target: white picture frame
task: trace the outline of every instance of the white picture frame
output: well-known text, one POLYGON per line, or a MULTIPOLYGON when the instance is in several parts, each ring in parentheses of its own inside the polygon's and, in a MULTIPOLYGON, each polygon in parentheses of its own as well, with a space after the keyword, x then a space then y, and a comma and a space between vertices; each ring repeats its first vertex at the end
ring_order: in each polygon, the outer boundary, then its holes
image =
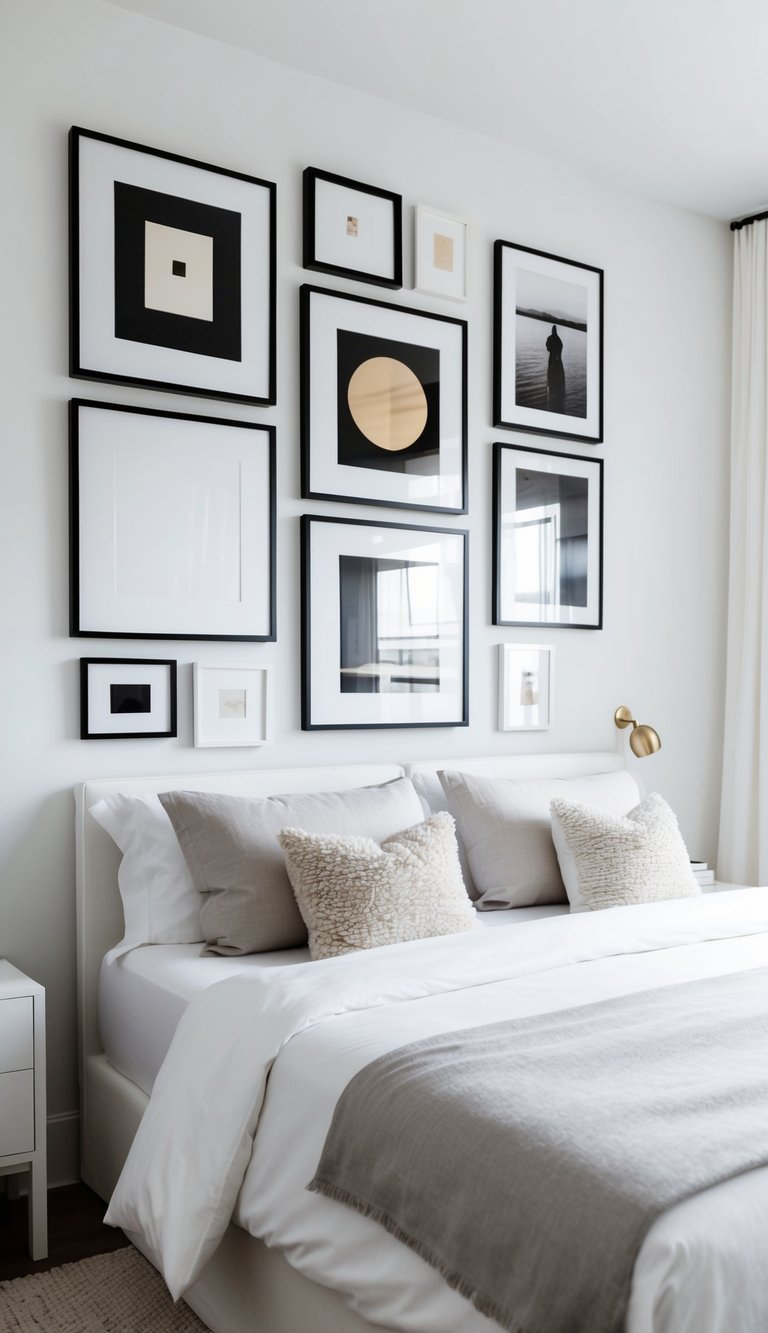
POLYGON ((499 707, 498 730, 506 731, 546 730, 552 725, 554 713, 554 647, 550 645, 505 643, 499 645, 499 707))
POLYGON ((467 301, 468 295, 469 224, 466 219, 419 203, 415 209, 414 244, 414 289, 425 294, 461 302, 467 301))
POLYGON ((71 544, 71 633, 76 636, 155 639, 275 640, 275 430, 270 426, 74 399, 70 405, 71 544))
POLYGON ((269 666, 220 666, 193 663, 193 684, 194 744, 195 748, 254 747, 267 744, 269 737, 269 713, 271 706, 271 680, 269 666))

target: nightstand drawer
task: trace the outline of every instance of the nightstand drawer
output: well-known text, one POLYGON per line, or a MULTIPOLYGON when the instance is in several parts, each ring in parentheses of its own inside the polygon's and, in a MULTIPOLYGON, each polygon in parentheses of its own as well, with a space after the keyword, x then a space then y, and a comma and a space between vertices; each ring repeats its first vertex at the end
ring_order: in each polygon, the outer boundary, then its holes
POLYGON ((20 998, 11 998, 0 1001, 0 1072, 32 1068, 34 1062, 33 1055, 33 998, 29 996, 20 998))
POLYGON ((0 1158, 34 1151, 34 1072, 30 1069, 11 1073, 0 1074, 0 1158))

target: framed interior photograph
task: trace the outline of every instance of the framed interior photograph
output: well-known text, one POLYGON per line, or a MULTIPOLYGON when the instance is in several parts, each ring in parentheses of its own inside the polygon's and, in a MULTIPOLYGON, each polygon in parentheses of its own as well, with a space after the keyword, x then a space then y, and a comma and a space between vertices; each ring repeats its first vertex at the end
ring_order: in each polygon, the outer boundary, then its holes
POLYGON ((603 460, 529 449, 497 442, 494 446, 493 503, 493 623, 498 625, 551 626, 592 629, 602 628, 603 460))
POLYGON ((175 660, 90 658, 80 660, 81 739, 142 739, 175 737, 177 733, 177 664, 175 660))
POLYGON ((498 729, 504 731, 539 730, 549 728, 553 719, 553 691, 554 647, 547 645, 513 644, 499 644, 499 714, 498 729))
POLYGON ((447 315, 429 314, 389 303, 304 285, 301 290, 301 411, 302 497, 459 513, 467 512, 467 322, 447 315))
POLYGON ((302 519, 302 582, 303 628, 302 729, 440 726, 468 725, 467 572, 467 535, 466 531, 305 515, 302 519))
POLYGON ((211 666, 195 663, 193 667, 194 721, 194 746, 201 747, 259 746, 268 742, 269 668, 264 666, 211 666))
POLYGON ((603 270, 497 239, 494 248, 494 358, 493 419, 495 425, 593 443, 603 441, 603 270))
POLYGON ((418 204, 415 210, 415 289, 426 294, 465 302, 468 294, 468 223, 465 219, 418 204))
POLYGON ((191 394, 263 404, 275 403, 276 185, 257 178, 73 126, 70 132, 70 373, 73 377, 147 386, 191 394))
POLYGON ((272 426, 74 399, 70 404, 71 634, 78 636, 131 638, 275 640, 275 432, 272 426))
POLYGON ((308 268, 395 289, 402 287, 402 197, 398 194, 308 166, 303 173, 303 267, 308 268))

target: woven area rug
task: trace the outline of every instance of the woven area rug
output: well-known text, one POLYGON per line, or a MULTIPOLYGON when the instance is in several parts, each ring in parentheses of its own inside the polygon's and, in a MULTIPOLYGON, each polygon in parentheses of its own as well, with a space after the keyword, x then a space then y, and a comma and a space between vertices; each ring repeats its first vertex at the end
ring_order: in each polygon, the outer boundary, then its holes
POLYGON ((175 1306, 160 1276, 135 1248, 129 1247, 0 1284, 0 1330, 4 1333, 202 1333, 207 1328, 183 1302, 175 1306))

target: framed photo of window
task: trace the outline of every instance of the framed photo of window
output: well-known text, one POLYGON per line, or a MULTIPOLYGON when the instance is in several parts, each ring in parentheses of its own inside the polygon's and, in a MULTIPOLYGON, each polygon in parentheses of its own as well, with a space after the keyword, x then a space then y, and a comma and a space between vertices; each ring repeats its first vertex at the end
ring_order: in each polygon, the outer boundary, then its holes
POLYGON ((402 287, 402 196, 393 192, 308 166, 303 175, 304 209, 303 267, 394 289, 402 287))
POLYGON ((306 285, 301 288, 301 432, 303 497, 457 513, 467 512, 466 456, 467 450, 467 325, 463 320, 306 285))
POLYGON ((185 393, 263 404, 275 403, 276 185, 261 179, 73 126, 70 132, 70 374, 77 378, 135 384, 185 393))
POLYGON ((305 515, 302 519, 303 654, 302 728, 306 729, 436 726, 466 726, 468 722, 467 583, 467 535, 466 531, 305 515))
POLYGON ((275 430, 271 426, 75 399, 70 403, 71 633, 77 636, 158 639, 216 639, 273 640, 275 636, 275 430))
POLYGON ((499 730, 507 731, 548 729, 553 722, 553 694, 554 648, 549 645, 507 643, 499 645, 499 730))
POLYGON ((80 659, 81 739, 139 739, 175 737, 177 733, 177 664, 175 660, 96 658, 80 659))
POLYGON ((552 626, 593 629, 602 628, 603 460, 529 449, 497 442, 494 446, 493 503, 493 623, 497 625, 552 626))
POLYGON ((603 270, 497 239, 494 248, 494 359, 493 420, 495 425, 592 443, 603 440, 603 270))

